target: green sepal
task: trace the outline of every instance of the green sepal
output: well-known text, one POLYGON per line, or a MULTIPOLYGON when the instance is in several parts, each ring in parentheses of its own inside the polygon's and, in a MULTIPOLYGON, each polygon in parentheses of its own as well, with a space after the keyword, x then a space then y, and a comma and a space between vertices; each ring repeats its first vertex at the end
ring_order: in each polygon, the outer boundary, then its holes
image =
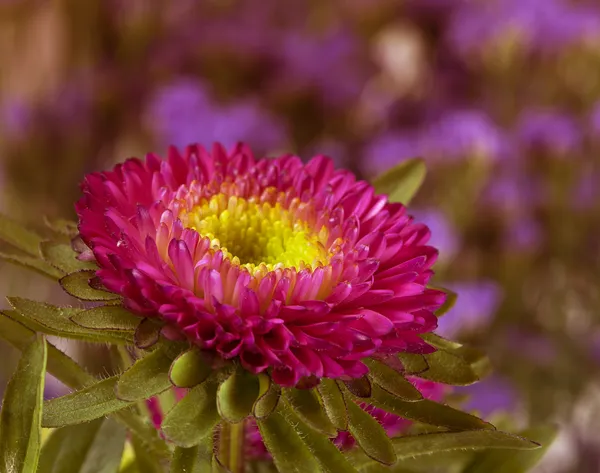
POLYGON ((173 362, 170 367, 169 376, 171 383, 175 386, 182 388, 191 388, 201 383, 206 380, 213 370, 205 356, 196 347, 191 349, 180 354, 173 362))
POLYGON ((200 444, 207 435, 212 435, 212 430, 220 420, 216 404, 216 396, 218 384, 212 376, 203 383, 191 389, 184 398, 175 405, 166 415, 162 423, 162 431, 166 437, 178 446, 188 448, 200 444))
MULTIPOLYGON (((348 459, 334 444, 328 437, 318 432, 311 428, 302 421, 292 409, 285 409, 285 419, 297 432, 313 454, 321 466, 323 473, 337 473, 341 472, 348 473, 357 473, 357 471, 348 459)), ((339 390, 334 382, 335 388, 339 390)))
POLYGON ((315 389, 305 389, 287 388, 283 390, 284 396, 287 402, 302 421, 317 431, 331 438, 335 438, 338 433, 336 427, 329 418, 324 409, 317 390, 315 389))
POLYGON ((277 470, 281 473, 286 473, 295 472, 302 473, 306 472, 317 473, 321 471, 317 460, 296 430, 290 424, 285 418, 285 412, 282 412, 281 403, 275 412, 263 419, 258 419, 257 422, 261 436, 268 450, 271 454, 277 470))
POLYGON ((354 379, 347 381, 343 381, 343 383, 350 392, 354 395, 358 397, 366 399, 371 396, 372 386, 370 380, 366 376, 362 376, 364 377, 354 379))
POLYGON ((323 378, 317 388, 322 400, 325 411, 332 423, 336 428, 336 429, 344 431, 348 429, 348 417, 346 405, 346 401, 338 385, 333 379, 323 378))
POLYGON ((398 372, 392 368, 378 361, 370 359, 362 361, 369 367, 369 377, 371 381, 377 384, 383 389, 403 400, 408 401, 418 401, 424 398, 418 389, 398 372))
POLYGON ((490 450, 478 453, 474 457, 471 463, 462 473, 524 473, 530 471, 540 460, 551 445, 556 437, 558 431, 556 427, 552 426, 537 426, 527 429, 520 433, 522 436, 533 439, 539 444, 541 444, 541 448, 535 449, 523 449, 513 452, 509 456, 503 450, 490 450))
POLYGON ((419 374, 420 378, 451 385, 467 385, 472 384, 480 380, 490 372, 491 368, 489 361, 485 354, 473 348, 464 346, 433 334, 429 334, 422 336, 426 341, 439 350, 430 354, 424 355, 425 359, 429 366, 429 369, 419 374))
POLYGON ((59 427, 87 422, 110 414, 131 406, 132 402, 124 401, 116 397, 115 390, 119 377, 113 376, 83 389, 64 396, 53 399, 45 402, 42 423, 43 427, 59 427))
POLYGON ((280 400, 281 394, 281 389, 277 384, 273 383, 270 377, 262 372, 257 375, 259 382, 259 393, 256 401, 252 409, 253 416, 258 419, 264 418, 270 415, 276 408, 280 400))
POLYGON ((112 473, 116 472, 120 464, 126 438, 126 429, 112 419, 98 419, 89 423, 65 427, 53 431, 43 447, 39 465, 37 473, 112 473))
POLYGON ((62 287, 68 294, 81 300, 90 301, 110 301, 118 299, 120 296, 106 291, 93 288, 90 284, 90 280, 96 276, 95 270, 83 270, 71 273, 61 278, 59 282, 62 287))
POLYGON ((382 194, 387 194, 389 202, 399 202, 405 205, 408 205, 421 186, 426 176, 426 167, 422 158, 414 158, 402 162, 374 179, 372 183, 377 193, 382 194))
POLYGON ((134 333, 134 342, 137 348, 142 349, 147 349, 158 343, 162 327, 156 322, 149 318, 145 318, 138 324, 134 333))
POLYGON ((39 257, 39 247, 42 240, 40 236, 24 227, 20 224, 4 215, 0 214, 0 240, 1 240, 30 255, 35 257, 39 257))
POLYGON ((101 331, 83 328, 70 319, 82 309, 61 307, 17 297, 8 297, 7 300, 17 313, 5 311, 6 315, 13 318, 35 331, 66 338, 77 339, 92 342, 103 343, 128 344, 132 342, 131 336, 124 332, 110 331, 101 331))
POLYGON ((22 267, 36 271, 38 273, 48 277, 54 280, 60 279, 64 273, 46 262, 39 257, 33 257, 25 254, 21 254, 5 252, 0 252, 0 259, 10 263, 18 265, 22 267))
POLYGON ((45 374, 47 358, 47 349, 45 339, 39 335, 25 348, 17 366, 16 370, 6 386, 0 417, 0 470, 13 473, 28 473, 36 471, 40 454, 41 440, 41 421, 45 374))
POLYGON ((82 327, 95 330, 112 331, 118 332, 122 331, 126 332, 130 332, 133 340, 133 335, 136 329, 143 319, 135 315, 123 307, 110 305, 96 307, 86 310, 80 311, 71 316, 71 320, 76 324, 82 327))
POLYGON ((445 427, 451 430, 473 430, 488 429, 495 430, 494 426, 473 415, 457 410, 446 405, 425 399, 417 402, 409 402, 399 399, 376 385, 374 385, 371 398, 368 400, 369 404, 404 418, 436 426, 445 427))
POLYGON ((396 461, 396 455, 391 441, 383 428, 376 419, 360 407, 355 402, 350 401, 347 405, 349 420, 349 431, 356 440, 359 445, 368 456, 379 462, 388 465, 393 465, 396 461))
POLYGON ((77 257, 78 255, 69 244, 61 243, 50 241, 42 241, 39 246, 41 255, 46 262, 67 274, 82 270, 93 270, 98 269, 97 265, 92 262, 80 261, 77 257))
POLYGON ((230 423, 236 423, 240 422, 251 414, 254 405, 259 395, 259 380, 255 375, 238 366, 229 376, 226 380, 221 383, 217 392, 217 408, 220 415, 223 419, 230 423))
POLYGON ((458 297, 457 293, 446 288, 439 287, 433 286, 427 286, 431 289, 438 290, 445 293, 446 297, 445 301, 440 308, 435 311, 435 316, 440 317, 444 315, 453 308, 456 302, 458 297))
POLYGON ((172 387, 168 373, 173 359, 171 346, 166 345, 162 345, 152 352, 143 357, 138 360, 120 376, 116 386, 116 397, 124 401, 139 401, 147 399, 164 391, 172 387))

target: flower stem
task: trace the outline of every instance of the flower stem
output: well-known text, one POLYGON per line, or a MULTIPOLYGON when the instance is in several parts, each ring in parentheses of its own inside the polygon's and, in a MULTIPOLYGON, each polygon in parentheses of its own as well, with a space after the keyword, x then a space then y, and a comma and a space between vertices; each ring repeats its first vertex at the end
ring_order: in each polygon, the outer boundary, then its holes
POLYGON ((236 424, 231 424, 223 422, 221 427, 219 445, 219 457, 224 466, 228 468, 231 473, 243 473, 245 469, 244 460, 245 423, 243 421, 236 424))

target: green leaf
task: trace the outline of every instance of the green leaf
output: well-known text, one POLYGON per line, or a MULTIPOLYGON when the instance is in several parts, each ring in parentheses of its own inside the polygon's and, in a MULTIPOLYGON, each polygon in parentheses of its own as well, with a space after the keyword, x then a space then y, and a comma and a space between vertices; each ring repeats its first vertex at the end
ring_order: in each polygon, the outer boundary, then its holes
POLYGON ((200 444, 207 435, 211 435, 212 430, 220 419, 216 404, 217 381, 210 377, 207 381, 191 389, 186 396, 169 411, 162 422, 162 431, 167 438, 180 447, 188 448, 200 444))
POLYGON ((50 265, 39 257, 33 257, 28 255, 4 252, 0 252, 0 259, 10 263, 18 265, 37 272, 52 279, 57 280, 63 276, 63 272, 50 265))
POLYGON ((227 421, 231 423, 237 423, 241 421, 251 414, 254 405, 259 395, 259 381, 257 377, 239 366, 232 373, 219 387, 217 393, 217 406, 220 416, 227 421))
POLYGON ((197 348, 192 348, 178 356, 173 362, 170 368, 169 377, 173 385, 182 388, 191 388, 203 382, 211 373, 212 369, 206 357, 197 348))
POLYGON ((285 399, 300 418, 312 428, 326 435, 331 438, 335 438, 338 433, 336 428, 325 412, 316 389, 304 389, 288 388, 283 390, 285 399))
MULTIPOLYGON (((47 361, 47 370, 54 376, 66 385, 75 389, 94 383, 95 379, 89 374, 72 359, 59 350, 49 342, 47 342, 47 348, 48 352, 47 361)), ((25 350, 34 335, 35 337, 35 332, 8 317, 4 313, 0 313, 0 336, 21 351, 25 350)))
POLYGON ((94 342, 104 342, 122 344, 128 344, 132 341, 131 336, 124 332, 112 331, 103 331, 88 329, 82 327, 74 323, 71 318, 82 310, 76 308, 60 307, 17 297, 7 297, 8 301, 17 313, 5 312, 9 317, 15 317, 18 321, 22 323, 32 330, 66 338, 70 338, 94 342))
POLYGON ((43 427, 59 427, 87 422, 104 416, 128 407, 132 405, 132 402, 124 401, 117 398, 115 394, 115 388, 119 378, 118 376, 113 376, 88 387, 64 396, 44 402, 43 422, 43 427))
POLYGON ((65 427, 54 431, 50 436, 43 448, 37 473, 116 473, 120 464, 126 438, 126 430, 112 419, 98 419, 90 423, 65 427))
POLYGON ((369 398, 371 395, 372 386, 369 380, 365 375, 361 378, 354 379, 347 381, 343 381, 343 383, 350 392, 354 395, 361 398, 369 398))
POLYGON ((94 270, 98 269, 97 265, 92 262, 81 261, 77 259, 78 255, 69 244, 53 242, 51 241, 42 241, 39 246, 42 257, 48 263, 67 274, 82 270, 94 270))
POLYGON ((348 418, 345 399, 335 381, 327 378, 323 378, 317 388, 322 400, 325 411, 334 426, 339 430, 347 430, 348 426, 348 418))
POLYGON ((90 284, 90 280, 96 277, 96 272, 92 270, 84 270, 71 273, 61 278, 59 282, 64 290, 72 296, 84 301, 109 301, 119 299, 118 295, 106 291, 93 288, 90 284))
POLYGON ((28 230, 18 223, 4 215, 0 214, 0 240, 4 241, 32 256, 39 257, 39 246, 42 241, 41 237, 32 231, 28 230))
POLYGON ((168 374, 170 366, 173 360, 170 351, 170 347, 163 345, 158 348, 137 361, 119 377, 116 387, 116 394, 118 398, 124 401, 138 401, 147 399, 168 389, 172 386, 168 374))
POLYGON ((47 352, 46 341, 41 337, 36 337, 32 343, 24 350, 15 372, 9 381, 5 391, 0 418, 0 463, 2 471, 13 473, 30 473, 36 470, 40 453, 41 437, 41 411, 43 399, 47 352))
POLYGON ((476 417, 443 404, 438 403, 425 399, 421 401, 413 402, 409 402, 403 401, 392 395, 378 386, 374 384, 372 395, 368 402, 374 406, 404 418, 415 421, 459 431, 466 430, 490 429, 495 430, 494 426, 476 417))
MULTIPOLYGON (((351 473, 357 471, 347 458, 334 444, 329 438, 306 425, 291 409, 285 409, 285 420, 295 429, 318 461, 324 473, 340 473, 338 472, 351 473)), ((339 390, 334 381, 334 386, 339 390)))
POLYGON ((382 194, 387 194, 390 202, 399 202, 407 206, 421 186, 426 176, 426 167, 424 161, 419 158, 404 161, 374 179, 373 185, 377 193, 382 194))
POLYGON ((420 354, 404 353, 400 353, 397 355, 402 364, 404 369, 404 373, 408 375, 419 375, 429 369, 429 366, 424 356, 420 354))
POLYGON ((552 426, 538 426, 526 430, 520 433, 525 437, 533 439, 543 446, 541 448, 517 451, 507 455, 505 451, 491 450, 479 453, 475 456, 471 464, 465 469, 463 473, 526 473, 538 463, 554 440, 557 434, 557 429, 552 426))
POLYGON ((147 349, 158 343, 160 338, 161 328, 156 322, 148 318, 144 318, 137 326, 134 335, 134 342, 137 348, 142 349, 147 349))
POLYGON ((436 317, 440 317, 444 315, 453 308, 457 300, 458 296, 455 292, 450 290, 446 288, 437 287, 433 286, 428 286, 429 288, 438 290, 446 293, 446 299, 442 306, 437 310, 435 312, 436 317))
POLYGON ((106 306, 100 306, 85 310, 80 311, 71 316, 71 320, 76 324, 82 327, 95 330, 124 331, 134 333, 137 327, 143 320, 141 317, 135 315, 123 307, 108 305, 106 306))
POLYGON ((50 229, 56 233, 60 235, 72 238, 78 234, 78 230, 77 223, 73 221, 62 219, 54 219, 50 220, 47 216, 44 216, 43 219, 45 225, 50 229))
POLYGON ((375 383, 385 390, 399 398, 406 401, 418 401, 424 398, 419 390, 409 381, 405 379, 402 375, 392 368, 382 363, 375 360, 364 360, 364 363, 368 366, 370 371, 368 377, 375 383))
POLYGON ((316 458, 311 452, 298 433, 285 418, 281 411, 281 406, 267 418, 257 420, 257 424, 262 438, 268 450, 271 454, 276 467, 280 473, 318 473, 322 471, 316 458))
POLYGON ((139 473, 164 473, 163 463, 156 453, 148 450, 139 437, 132 436, 131 441, 135 457, 133 464, 137 466, 139 473))
POLYGON ((200 445, 188 448, 175 447, 171 464, 171 473, 204 473, 212 470, 212 461, 213 457, 212 446, 212 437, 207 435, 206 439, 209 442, 203 442, 207 445, 200 445))
POLYGON ((396 455, 394 451, 393 446, 383 427, 368 413, 353 402, 348 402, 347 406, 349 418, 349 428, 350 432, 364 452, 370 457, 379 462, 388 465, 393 465, 396 461, 396 455))
POLYGON ((231 471, 223 465, 217 457, 215 454, 212 458, 211 467, 211 472, 214 473, 231 473, 231 471))
POLYGON ((271 414, 276 408, 280 400, 281 392, 279 386, 272 382, 269 376, 263 373, 257 375, 259 382, 259 393, 252 411, 254 416, 258 419, 264 418, 271 414))

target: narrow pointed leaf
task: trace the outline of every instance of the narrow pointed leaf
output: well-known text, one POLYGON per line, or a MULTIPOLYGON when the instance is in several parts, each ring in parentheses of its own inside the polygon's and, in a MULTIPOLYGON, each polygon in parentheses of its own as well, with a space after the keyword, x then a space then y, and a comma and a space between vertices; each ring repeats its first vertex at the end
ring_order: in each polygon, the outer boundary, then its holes
POLYGON ((143 319, 135 315, 123 307, 119 306, 100 306, 78 312, 70 318, 76 324, 85 328, 100 330, 117 331, 124 331, 134 333, 136 329, 143 319))
POLYGON ((412 375, 419 375, 429 369, 429 366, 424 356, 420 354, 404 353, 399 353, 397 356, 403 366, 405 374, 412 375))
POLYGON ((535 449, 524 450, 512 452, 508 456, 503 450, 491 450, 479 453, 474 458, 471 464, 465 469, 463 473, 523 473, 528 472, 538 463, 554 440, 557 434, 557 429, 552 426, 539 426, 528 429, 520 434, 532 439, 541 444, 541 448, 535 449))
POLYGON ((187 395, 168 412, 162 423, 162 431, 167 438, 180 447, 188 448, 200 444, 207 435, 212 435, 212 430, 220 419, 217 409, 216 402, 217 382, 210 377, 207 381, 189 391, 187 395))
POLYGON ((396 463, 396 456, 394 452, 393 446, 383 427, 368 413, 353 402, 348 402, 347 406, 349 418, 349 430, 359 445, 368 456, 383 464, 390 465, 396 463))
POLYGON ((440 308, 435 311, 435 316, 440 317, 444 315, 453 308, 457 300, 458 296, 455 292, 445 288, 430 286, 428 286, 429 288, 439 290, 446 293, 446 299, 440 308))
POLYGON ((169 377, 173 385, 182 388, 191 388, 203 382, 211 373, 212 369, 208 361, 198 349, 192 348, 178 356, 173 362, 170 368, 169 377))
POLYGON ((57 269, 43 260, 39 257, 33 257, 28 255, 4 252, 0 252, 0 259, 16 265, 31 269, 39 273, 52 279, 57 280, 63 276, 63 272, 57 269))
POLYGON ((335 438, 338 432, 335 426, 326 414, 316 389, 304 390, 293 388, 283 389, 285 399, 294 411, 303 421, 316 430, 331 438, 335 438))
POLYGON ((33 256, 39 256, 39 246, 42 240, 40 236, 33 232, 25 228, 20 224, 9 218, 4 215, 0 214, 0 240, 4 241, 21 250, 33 256))
POLYGON ((272 383, 270 377, 263 373, 258 374, 259 384, 259 394, 252 410, 254 416, 258 419, 264 418, 271 414, 276 408, 279 402, 281 394, 281 390, 276 384, 272 383))
POLYGON ((142 349, 150 348, 158 342, 160 338, 161 327, 151 319, 145 318, 137 325, 134 335, 134 342, 137 348, 142 349))
POLYGON ((32 330, 57 336, 82 340, 93 342, 105 342, 123 344, 131 343, 131 336, 124 332, 110 331, 101 331, 84 328, 74 323, 70 318, 82 310, 77 308, 60 307, 17 297, 9 297, 8 300, 17 313, 5 312, 9 317, 16 316, 15 318, 32 330))
POLYGON ((451 353, 439 350, 425 356, 429 366, 429 369, 419 374, 421 378, 445 384, 460 386, 473 384, 481 379, 472 367, 469 363, 462 358, 451 353))
POLYGON ((98 268, 94 263, 90 262, 81 261, 77 259, 78 254, 72 249, 71 245, 67 244, 48 241, 42 241, 39 246, 41 254, 44 260, 61 271, 66 274, 82 270, 93 270, 98 268))
POLYGON ((421 336, 425 341, 436 348, 448 351, 452 351, 458 349, 464 346, 459 343, 442 337, 436 334, 432 333, 428 333, 421 336))
POLYGON ((171 473, 204 473, 210 471, 212 468, 212 447, 210 450, 201 446, 187 448, 175 447, 171 464, 171 473))
POLYGON ((112 419, 99 419, 89 424, 64 427, 53 432, 44 447, 40 461, 40 467, 37 473, 115 473, 120 465, 126 438, 126 430, 112 419))
POLYGON ((279 408, 265 419, 256 420, 263 440, 268 450, 271 454, 277 470, 281 473, 319 473, 321 470, 316 459, 295 429, 286 421, 279 408))
POLYGON ((364 360, 365 364, 369 367, 369 378, 385 390, 403 400, 408 401, 418 401, 424 398, 415 386, 394 369, 380 362, 373 360, 364 360))
POLYGON ((119 299, 118 295, 106 291, 93 288, 90 285, 90 280, 95 277, 95 271, 91 270, 83 270, 71 273, 61 278, 59 282, 64 290, 69 294, 81 300, 92 301, 109 301, 119 299))
POLYGON ((162 346, 137 361, 121 375, 117 383, 116 390, 116 394, 119 399, 126 401, 138 401, 147 399, 168 389, 172 386, 168 374, 173 358, 170 354, 168 346, 162 346))
POLYGON ((373 185, 377 193, 387 194, 390 202, 399 202, 405 205, 408 205, 424 181, 426 174, 426 169, 424 161, 419 158, 404 161, 373 180, 373 185))
POLYGON ((338 430, 347 430, 348 426, 348 418, 345 398, 334 380, 325 378, 321 380, 321 381, 317 389, 320 393, 324 408, 326 413, 333 424, 338 430))
POLYGON ((295 429, 318 461, 324 473, 337 473, 341 472, 348 473, 352 473, 357 471, 347 458, 335 445, 328 437, 312 429, 308 426, 297 416, 293 410, 287 409, 285 412, 286 421, 295 429))
POLYGON ((221 417, 231 423, 238 423, 251 414, 254 405, 259 395, 259 381, 256 376, 240 367, 238 367, 219 387, 217 393, 217 407, 221 417))
POLYGON ((376 385, 373 388, 372 396, 368 402, 374 406, 404 418, 428 424, 447 428, 451 430, 471 430, 488 429, 495 430, 494 426, 474 416, 442 404, 425 399, 421 401, 413 402, 402 401, 376 385))
POLYGON ((8 383, 4 396, 0 418, 0 470, 14 473, 26 473, 33 472, 37 469, 41 443, 41 412, 43 399, 47 352, 46 342, 42 337, 38 337, 24 350, 15 372, 8 383))
POLYGON ((350 380, 351 381, 343 381, 343 383, 350 392, 356 396, 362 398, 369 398, 371 395, 372 386, 368 378, 365 375, 364 377, 350 380))
POLYGON ((91 386, 67 395, 44 402, 43 423, 43 427, 59 427, 87 422, 99 418, 128 407, 133 403, 118 399, 115 394, 115 388, 118 380, 118 376, 114 376, 101 381, 91 386))

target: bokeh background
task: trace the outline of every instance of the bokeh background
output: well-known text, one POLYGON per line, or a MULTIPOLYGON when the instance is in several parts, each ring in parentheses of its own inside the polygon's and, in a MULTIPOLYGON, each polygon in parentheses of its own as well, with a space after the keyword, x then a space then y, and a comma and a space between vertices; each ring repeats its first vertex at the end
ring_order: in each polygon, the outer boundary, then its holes
MULTIPOLYGON (((536 471, 545 473, 600 472, 600 166, 600 4, 593 0, 1 0, 0 11, 0 205, 5 213, 36 228, 45 218, 71 218, 83 174, 153 150, 163 154, 170 144, 247 141, 259 155, 290 151, 306 158, 321 153, 368 179, 408 158, 422 155, 430 170, 425 184, 412 205, 411 212, 431 226, 434 244, 441 250, 435 281, 460 293, 454 310, 440 321, 440 333, 484 347, 493 359, 495 374, 478 385, 457 391, 470 397, 466 404, 486 417, 516 428, 551 421, 561 426, 558 439, 536 471)), ((1 265, 0 293, 68 303, 56 287, 14 266, 1 265)), ((70 347, 101 373, 104 359, 91 347, 70 347)), ((13 353, 3 346, 2 378, 11 373, 13 353)), ((51 382, 49 396, 62 388, 51 382)))

